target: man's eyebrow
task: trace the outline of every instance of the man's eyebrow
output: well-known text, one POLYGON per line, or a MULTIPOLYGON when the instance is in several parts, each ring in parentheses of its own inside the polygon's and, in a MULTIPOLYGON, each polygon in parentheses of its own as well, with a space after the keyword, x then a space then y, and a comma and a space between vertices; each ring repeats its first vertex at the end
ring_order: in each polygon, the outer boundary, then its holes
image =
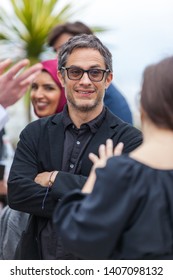
MULTIPOLYGON (((88 68, 88 69, 97 68, 102 68, 102 66, 98 64, 94 65, 93 65, 88 68)), ((71 65, 69 66, 68 65, 68 69, 70 67, 70 68, 75 67, 73 68, 78 68, 83 69, 81 66, 71 65)), ((103 65, 103 67, 104 67, 104 66, 103 65)))

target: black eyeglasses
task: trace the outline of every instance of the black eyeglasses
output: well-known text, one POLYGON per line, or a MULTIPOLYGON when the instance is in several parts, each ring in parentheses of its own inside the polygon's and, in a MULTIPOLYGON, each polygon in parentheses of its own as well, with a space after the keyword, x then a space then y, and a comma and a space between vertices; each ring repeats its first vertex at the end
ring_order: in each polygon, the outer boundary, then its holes
POLYGON ((70 80, 79 80, 83 77, 84 73, 87 73, 90 80, 94 82, 100 82, 103 78, 105 73, 107 73, 111 71, 108 69, 105 70, 101 69, 94 69, 84 70, 80 68, 76 67, 62 67, 60 68, 67 71, 67 75, 70 80))

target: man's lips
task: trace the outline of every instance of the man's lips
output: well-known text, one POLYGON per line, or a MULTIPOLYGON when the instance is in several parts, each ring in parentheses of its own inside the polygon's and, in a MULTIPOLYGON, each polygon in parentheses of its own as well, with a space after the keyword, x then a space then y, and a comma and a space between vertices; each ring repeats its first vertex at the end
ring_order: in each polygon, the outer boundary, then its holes
POLYGON ((76 90, 77 93, 81 95, 90 95, 94 93, 94 90, 76 90))

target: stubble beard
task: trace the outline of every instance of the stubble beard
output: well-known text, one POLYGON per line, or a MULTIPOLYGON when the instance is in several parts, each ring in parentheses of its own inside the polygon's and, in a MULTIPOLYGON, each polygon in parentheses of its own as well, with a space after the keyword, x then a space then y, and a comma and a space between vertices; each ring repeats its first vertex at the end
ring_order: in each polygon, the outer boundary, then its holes
POLYGON ((90 112, 94 110, 102 101, 102 99, 101 98, 96 100, 92 103, 83 105, 76 102, 72 98, 68 98, 68 101, 72 107, 76 110, 80 112, 90 112))

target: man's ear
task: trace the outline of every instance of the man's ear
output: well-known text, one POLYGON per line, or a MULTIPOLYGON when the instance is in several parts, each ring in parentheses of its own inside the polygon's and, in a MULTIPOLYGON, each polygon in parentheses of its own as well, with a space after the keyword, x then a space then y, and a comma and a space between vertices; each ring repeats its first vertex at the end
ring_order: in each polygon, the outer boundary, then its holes
POLYGON ((111 83, 113 79, 113 73, 111 72, 109 73, 108 74, 106 78, 106 84, 105 89, 107 89, 111 83))
POLYGON ((64 78, 61 72, 61 71, 58 70, 57 72, 57 76, 61 83, 62 87, 65 87, 65 83, 64 78))

